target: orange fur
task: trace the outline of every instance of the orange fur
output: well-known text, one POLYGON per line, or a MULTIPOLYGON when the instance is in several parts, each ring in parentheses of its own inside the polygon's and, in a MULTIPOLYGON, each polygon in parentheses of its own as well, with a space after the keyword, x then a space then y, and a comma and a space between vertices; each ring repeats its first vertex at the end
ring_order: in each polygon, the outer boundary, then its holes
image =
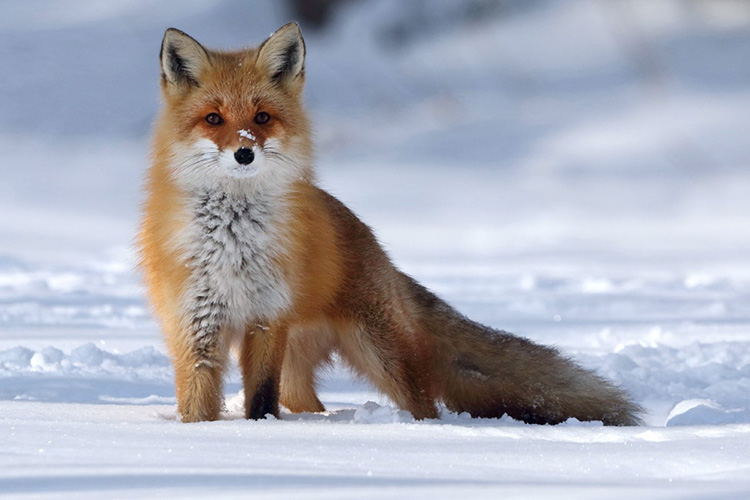
POLYGON ((293 411, 321 411, 325 408, 315 394, 315 371, 335 353, 416 418, 435 418, 438 414, 437 403, 478 416, 500 416, 505 413, 529 422, 555 423, 571 417, 602 420, 608 424, 636 424, 638 408, 617 388, 546 347, 471 322, 393 266, 368 227, 337 200, 314 184, 309 126, 301 98, 304 79, 304 43, 296 25, 286 25, 258 48, 234 52, 208 51, 183 33, 168 29, 162 49, 162 88, 165 104, 155 129, 154 158, 147 185, 148 194, 139 240, 147 289, 174 361, 179 412, 184 422, 218 419, 229 344, 238 337, 248 418, 261 418, 267 413, 278 414, 279 401, 293 411), (242 147, 251 147, 261 159, 254 178, 232 177, 241 167, 221 158, 242 147), (221 125, 211 125, 205 117, 214 112, 223 118, 221 125), (269 123, 256 123, 260 111, 270 114, 269 123), (247 241, 241 227, 260 242, 247 241), (195 149, 209 144, 208 153, 195 149), (201 216, 209 222, 196 226, 201 216), (191 170, 181 174, 185 162, 191 170))

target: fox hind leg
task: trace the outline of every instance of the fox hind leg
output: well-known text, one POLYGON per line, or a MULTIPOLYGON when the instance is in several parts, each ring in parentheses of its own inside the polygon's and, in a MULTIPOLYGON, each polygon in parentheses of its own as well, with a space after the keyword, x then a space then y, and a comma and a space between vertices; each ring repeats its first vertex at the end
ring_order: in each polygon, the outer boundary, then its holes
POLYGON ((317 396, 315 387, 316 379, 315 371, 323 364, 330 362, 330 357, 335 345, 331 332, 323 328, 303 329, 291 331, 289 337, 281 374, 281 403, 291 411, 295 413, 304 412, 322 412, 326 409, 317 396))
POLYGON ((356 370, 365 375, 400 408, 410 411, 416 419, 437 418, 438 413, 434 397, 428 379, 427 360, 414 351, 417 347, 405 340, 407 337, 394 326, 388 325, 371 325, 355 328, 346 335, 341 335, 341 354, 356 370))

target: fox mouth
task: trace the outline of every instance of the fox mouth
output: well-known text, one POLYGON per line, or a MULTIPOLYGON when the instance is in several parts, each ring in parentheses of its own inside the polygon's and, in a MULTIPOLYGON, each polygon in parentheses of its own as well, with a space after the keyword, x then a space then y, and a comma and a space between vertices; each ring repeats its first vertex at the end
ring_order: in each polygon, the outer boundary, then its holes
POLYGON ((247 178, 255 176, 260 170, 259 165, 255 164, 243 165, 238 163, 229 167, 228 172, 231 177, 238 178, 247 178))

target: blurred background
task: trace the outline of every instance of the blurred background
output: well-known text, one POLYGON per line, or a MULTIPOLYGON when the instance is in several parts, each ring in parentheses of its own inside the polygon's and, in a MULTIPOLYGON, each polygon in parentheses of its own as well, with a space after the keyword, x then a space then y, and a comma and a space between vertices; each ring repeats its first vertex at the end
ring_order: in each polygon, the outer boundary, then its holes
POLYGON ((750 175, 750 2, 743 0, 624 0, 592 1, 498 0, 257 0, 133 1, 33 0, 0 4, 0 254, 36 261, 71 261, 128 248, 136 224, 142 176, 148 162, 148 134, 159 104, 157 55, 164 29, 173 25, 210 47, 254 46, 287 20, 299 19, 308 44, 307 100, 314 120, 321 181, 376 227, 397 255, 466 254, 476 256, 521 252, 607 251, 628 258, 746 260, 750 246, 750 175))
MULTIPOLYGON (((210 47, 254 46, 287 21, 299 19, 308 45, 306 99, 314 120, 320 182, 373 226, 396 263, 481 320, 519 330, 539 332, 526 324, 575 319, 585 322, 649 320, 743 322, 750 313, 750 2, 742 0, 611 0, 607 1, 485 0, 285 0, 86 1, 30 0, 0 3, 0 267, 6 325, 68 321, 104 321, 93 312, 66 308, 75 292, 88 296, 86 304, 110 307, 113 294, 140 320, 147 321, 134 264, 133 238, 137 228, 142 182, 149 159, 149 132, 159 105, 158 52, 165 27, 176 26, 210 47), (101 269, 117 274, 103 279, 101 269)), ((638 335, 653 335, 650 325, 638 335)))

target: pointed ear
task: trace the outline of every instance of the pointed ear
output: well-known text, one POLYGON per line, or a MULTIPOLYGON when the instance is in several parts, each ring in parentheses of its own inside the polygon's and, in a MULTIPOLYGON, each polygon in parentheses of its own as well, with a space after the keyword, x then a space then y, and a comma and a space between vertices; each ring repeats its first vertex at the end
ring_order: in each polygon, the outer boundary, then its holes
POLYGON ((180 86, 200 86, 200 76, 202 71, 209 63, 209 57, 207 51, 195 40, 180 30, 169 28, 165 33, 162 43, 160 55, 162 78, 169 84, 180 86))
POLYGON ((269 73, 274 83, 284 85, 293 82, 304 75, 305 45, 300 28, 296 22, 290 22, 273 33, 260 47, 258 53, 258 64, 263 66, 269 73))

